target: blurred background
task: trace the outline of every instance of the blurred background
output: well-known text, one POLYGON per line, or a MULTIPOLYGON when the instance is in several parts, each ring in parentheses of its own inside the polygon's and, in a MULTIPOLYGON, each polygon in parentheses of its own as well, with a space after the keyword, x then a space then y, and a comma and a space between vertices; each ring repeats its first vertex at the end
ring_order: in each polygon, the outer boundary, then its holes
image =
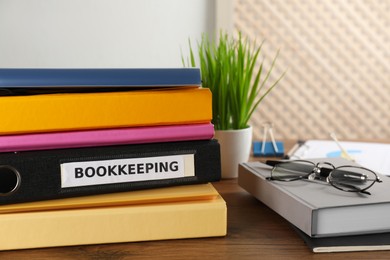
POLYGON ((250 40, 259 44, 264 41, 262 57, 267 65, 280 49, 280 54, 272 76, 274 80, 287 69, 287 74, 280 83, 260 105, 251 121, 254 128, 254 138, 262 139, 261 125, 265 122, 273 122, 276 139, 329 139, 329 132, 335 132, 340 139, 390 139, 390 0, 163 0, 0 0, 0 67, 54 68, 59 67, 81 68, 86 67, 182 67, 181 55, 188 56, 188 40, 198 42, 203 32, 215 37, 221 29, 237 36, 238 30, 250 40))
MULTIPOLYGON (((234 0, 233 31, 239 30, 252 39, 265 40, 264 55, 272 55, 280 48, 280 57, 278 61, 279 74, 287 68, 287 74, 280 84, 261 104, 252 121, 254 126, 260 126, 263 121, 273 121, 276 134, 279 138, 289 138, 308 139, 312 138, 329 139, 329 132, 335 132, 340 139, 390 139, 390 0, 234 0)), ((274 78, 278 73, 273 73, 274 78)), ((259 137, 259 133, 254 133, 259 137)))

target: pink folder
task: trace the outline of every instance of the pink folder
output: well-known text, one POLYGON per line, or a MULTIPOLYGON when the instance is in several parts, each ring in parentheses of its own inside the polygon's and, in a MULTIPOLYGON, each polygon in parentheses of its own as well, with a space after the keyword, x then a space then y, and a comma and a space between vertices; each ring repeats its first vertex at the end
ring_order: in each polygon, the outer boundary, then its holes
POLYGON ((193 140, 205 140, 213 138, 214 134, 214 126, 210 123, 205 124, 176 125, 166 126, 137 127, 129 128, 123 128, 81 131, 40 133, 17 135, 10 135, 0 136, 0 152, 11 152, 33 150, 39 150, 82 147, 100 146, 104 146, 126 144, 151 143, 156 142, 186 141, 193 140))

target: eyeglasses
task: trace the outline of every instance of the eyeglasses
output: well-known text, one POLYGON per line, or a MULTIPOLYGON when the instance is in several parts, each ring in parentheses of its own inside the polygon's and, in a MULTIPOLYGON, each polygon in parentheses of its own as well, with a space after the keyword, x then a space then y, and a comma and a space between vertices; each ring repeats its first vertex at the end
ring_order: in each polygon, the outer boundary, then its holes
POLYGON ((318 180, 326 182, 340 190, 348 192, 358 192, 370 195, 370 194, 367 190, 374 185, 375 182, 382 182, 375 172, 366 168, 357 166, 344 166, 336 167, 332 164, 328 162, 323 162, 315 163, 308 161, 301 160, 285 161, 270 161, 270 160, 265 163, 272 166, 271 177, 266 178, 269 180, 284 181, 288 182, 305 179, 310 180, 318 180))

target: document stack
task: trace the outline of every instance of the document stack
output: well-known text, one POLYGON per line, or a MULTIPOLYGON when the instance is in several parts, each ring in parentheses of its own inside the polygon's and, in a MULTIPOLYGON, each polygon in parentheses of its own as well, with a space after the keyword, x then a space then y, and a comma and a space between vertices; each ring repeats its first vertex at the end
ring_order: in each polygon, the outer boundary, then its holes
POLYGON ((175 69, 0 69, 0 114, 2 121, 0 133, 0 228, 3 234, 0 245, 0 250, 168 239, 199 237, 222 236, 226 234, 226 203, 210 183, 220 179, 220 154, 218 141, 213 140, 214 130, 211 120, 212 115, 211 92, 201 87, 200 70, 195 68, 179 68, 175 69))

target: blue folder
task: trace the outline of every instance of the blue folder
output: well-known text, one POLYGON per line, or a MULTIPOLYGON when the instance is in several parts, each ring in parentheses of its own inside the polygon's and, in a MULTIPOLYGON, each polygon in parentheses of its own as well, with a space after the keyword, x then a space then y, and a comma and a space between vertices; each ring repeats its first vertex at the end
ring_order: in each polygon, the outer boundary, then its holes
POLYGON ((102 68, 98 69, 87 68, 69 69, 30 69, 24 68, 22 69, 0 69, 0 88, 4 89, 21 88, 35 88, 58 87, 97 87, 102 86, 125 87, 154 87, 158 86, 162 87, 179 86, 196 86, 201 84, 200 68, 146 68, 106 69, 102 68))

